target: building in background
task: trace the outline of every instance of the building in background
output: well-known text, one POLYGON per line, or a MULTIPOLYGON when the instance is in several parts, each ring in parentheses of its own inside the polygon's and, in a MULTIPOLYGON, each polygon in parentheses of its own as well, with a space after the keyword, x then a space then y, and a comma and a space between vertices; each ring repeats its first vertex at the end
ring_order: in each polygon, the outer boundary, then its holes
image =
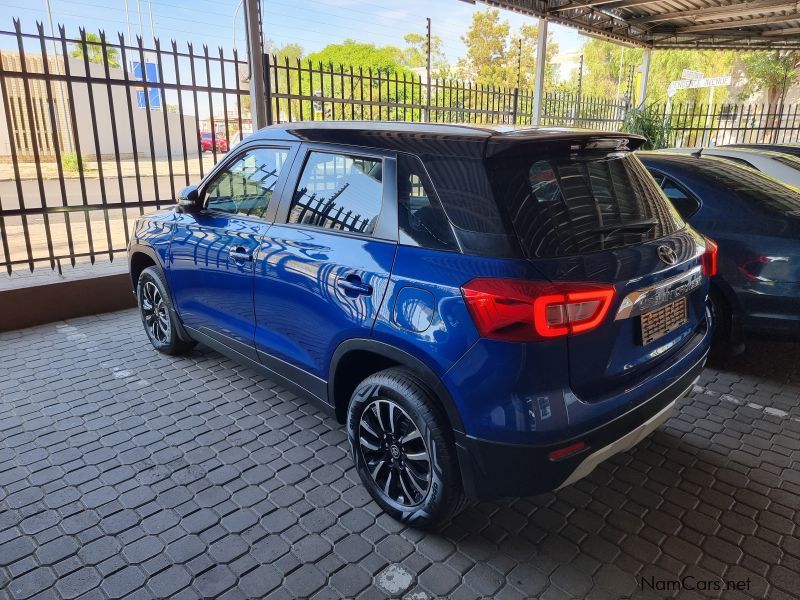
POLYGON ((565 84, 578 77, 581 61, 581 51, 561 53, 554 56, 551 62, 553 67, 554 81, 555 84, 565 84))
MULTIPOLYGON (((55 161, 57 143, 62 155, 74 153, 80 148, 80 153, 86 160, 97 160, 98 151, 103 159, 116 157, 114 131, 130 131, 130 135, 118 135, 116 141, 121 159, 132 158, 135 144, 137 156, 149 158, 152 153, 155 158, 184 155, 183 135, 187 156, 196 156, 198 152, 198 121, 195 115, 163 111, 164 103, 159 90, 151 89, 148 100, 158 100, 155 107, 151 101, 149 122, 142 86, 130 85, 137 79, 135 75, 125 83, 125 71, 120 68, 110 68, 107 80, 104 65, 89 63, 89 75, 103 82, 91 84, 94 118, 91 109, 89 83, 73 80, 87 75, 85 61, 71 57, 65 65, 63 56, 48 57, 48 71, 52 74, 64 74, 66 67, 72 79, 69 85, 57 80, 29 78, 27 85, 22 78, 7 77, 7 97, 0 97, 0 121, 5 129, 9 120, 11 124, 7 137, 0 135, 0 161, 9 161, 12 155, 12 143, 19 162, 34 162, 36 150, 42 162, 55 161), (70 104, 75 108, 73 125, 70 104), (55 126, 50 111, 55 117, 55 126)), ((0 56, 6 73, 22 71, 21 57, 18 53, 4 51, 0 56)), ((25 67, 27 73, 44 73, 44 58, 39 54, 25 54, 25 67)))

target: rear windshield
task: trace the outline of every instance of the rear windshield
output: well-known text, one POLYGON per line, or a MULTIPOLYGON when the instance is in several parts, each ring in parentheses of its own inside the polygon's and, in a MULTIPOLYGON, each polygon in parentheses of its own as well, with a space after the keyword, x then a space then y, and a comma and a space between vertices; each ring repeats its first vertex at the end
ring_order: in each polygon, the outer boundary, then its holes
POLYGON ((493 190, 499 204, 503 206, 524 253, 529 258, 540 258, 570 256, 621 248, 664 237, 682 228, 683 223, 641 162, 633 154, 625 152, 607 155, 589 154, 558 157, 518 157, 493 159, 490 169, 493 190))

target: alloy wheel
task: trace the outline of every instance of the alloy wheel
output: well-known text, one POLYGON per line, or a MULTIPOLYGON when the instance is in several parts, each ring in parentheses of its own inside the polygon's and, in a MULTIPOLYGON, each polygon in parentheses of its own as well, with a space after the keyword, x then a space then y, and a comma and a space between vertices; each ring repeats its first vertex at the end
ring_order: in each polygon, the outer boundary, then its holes
POLYGON ((147 330, 151 338, 164 345, 168 344, 170 340, 171 329, 171 325, 167 307, 163 297, 155 284, 151 281, 147 281, 143 286, 141 304, 141 310, 147 330))
POLYGON ((389 499, 403 506, 413 506, 422 502, 426 496, 431 484, 431 459, 422 434, 407 413, 399 406, 390 400, 376 399, 369 403, 363 411, 359 422, 358 441, 363 458, 371 477, 375 483, 389 499))

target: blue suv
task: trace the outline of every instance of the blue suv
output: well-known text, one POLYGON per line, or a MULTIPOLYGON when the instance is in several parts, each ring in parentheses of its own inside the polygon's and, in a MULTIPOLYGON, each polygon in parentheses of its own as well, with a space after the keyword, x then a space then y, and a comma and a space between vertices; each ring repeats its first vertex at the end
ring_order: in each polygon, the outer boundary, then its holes
POLYGON ((293 123, 265 128, 239 145, 198 185, 184 189, 174 210, 138 218, 129 249, 130 272, 146 332, 157 351, 177 355, 199 341, 320 403, 345 423, 358 473, 377 504, 394 517, 418 526, 434 525, 455 513, 465 500, 536 494, 571 484, 613 454, 630 448, 666 419, 703 369, 711 336, 706 304, 709 277, 716 267, 715 248, 683 222, 633 152, 643 139, 625 134, 540 129, 504 130, 463 126, 367 122, 293 123))

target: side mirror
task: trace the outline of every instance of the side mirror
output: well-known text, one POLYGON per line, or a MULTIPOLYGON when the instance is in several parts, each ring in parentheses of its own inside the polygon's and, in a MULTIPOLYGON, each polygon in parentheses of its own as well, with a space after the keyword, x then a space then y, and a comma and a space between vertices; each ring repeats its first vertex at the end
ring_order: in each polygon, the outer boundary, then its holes
POLYGON ((177 200, 177 205, 182 208, 187 209, 193 209, 198 208, 200 198, 197 186, 195 185, 191 185, 182 189, 177 200))

